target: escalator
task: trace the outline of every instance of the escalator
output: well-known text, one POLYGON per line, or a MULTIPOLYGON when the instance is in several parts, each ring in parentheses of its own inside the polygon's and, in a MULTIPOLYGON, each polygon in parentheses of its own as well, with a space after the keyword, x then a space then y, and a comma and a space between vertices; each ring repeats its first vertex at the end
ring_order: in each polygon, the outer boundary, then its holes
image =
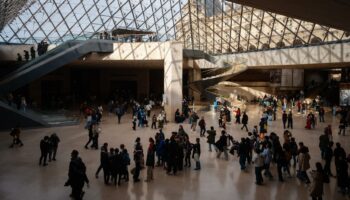
POLYGON ((14 71, 4 77, 0 82, 0 94, 5 94, 15 90, 55 70, 89 53, 95 52, 102 53, 109 53, 113 52, 113 42, 104 40, 89 40, 87 41, 69 41, 62 44, 51 50, 45 54, 36 58, 20 67, 14 71))
POLYGON ((193 50, 183 49, 183 56, 188 58, 195 59, 203 59, 217 66, 216 68, 208 70, 206 73, 207 77, 200 80, 192 81, 194 82, 189 83, 189 87, 194 90, 198 91, 205 94, 210 100, 214 98, 218 95, 210 91, 210 87, 211 87, 219 83, 219 82, 226 81, 239 74, 247 70, 246 62, 244 60, 240 61, 230 61, 223 59, 219 59, 204 52, 199 50, 193 50))
MULTIPOLYGON (((113 53, 113 41, 101 40, 88 40, 86 41, 69 41, 62 44, 44 54, 27 63, 6 75, 0 80, 0 94, 3 98, 7 94, 16 90, 47 74, 56 70, 71 62, 76 60, 92 52, 101 53, 113 53)), ((0 107, 1 115, 7 123, 1 123, 0 129, 7 129, 13 127, 14 123, 19 124, 23 127, 30 127, 47 126, 51 124, 44 121, 39 113, 31 112, 21 112, 17 110, 0 100, 0 107)))

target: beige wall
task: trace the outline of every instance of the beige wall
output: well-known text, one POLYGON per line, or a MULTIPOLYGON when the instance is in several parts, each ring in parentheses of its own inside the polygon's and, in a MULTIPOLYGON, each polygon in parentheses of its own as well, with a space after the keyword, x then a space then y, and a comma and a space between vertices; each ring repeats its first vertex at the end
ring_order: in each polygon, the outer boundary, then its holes
MULTIPOLYGON (((328 44, 324 45, 314 46, 295 48, 273 50, 252 52, 246 53, 234 54, 218 56, 223 59, 233 60, 238 59, 243 59, 247 61, 247 66, 251 68, 268 68, 275 67, 280 68, 286 66, 290 68, 298 68, 295 66, 299 66, 301 68, 307 68, 307 65, 314 65, 336 63, 342 64, 343 63, 350 63, 350 42, 346 43, 328 44)), ((339 65, 333 65, 338 68, 342 66, 339 65)), ((331 66, 324 66, 328 68, 331 66)))

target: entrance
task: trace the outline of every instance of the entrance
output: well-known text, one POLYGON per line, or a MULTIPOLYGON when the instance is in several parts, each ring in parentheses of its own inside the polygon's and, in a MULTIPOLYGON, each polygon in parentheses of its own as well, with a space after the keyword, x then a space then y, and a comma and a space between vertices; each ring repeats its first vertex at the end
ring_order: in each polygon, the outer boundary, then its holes
POLYGON ((115 99, 119 99, 128 100, 132 98, 137 98, 137 81, 111 81, 111 91, 114 98, 115 99))

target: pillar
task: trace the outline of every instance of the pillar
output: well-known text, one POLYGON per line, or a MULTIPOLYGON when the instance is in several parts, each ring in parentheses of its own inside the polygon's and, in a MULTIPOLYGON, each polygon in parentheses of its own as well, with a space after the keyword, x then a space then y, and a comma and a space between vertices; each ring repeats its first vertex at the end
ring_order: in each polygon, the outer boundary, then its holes
POLYGON ((172 122, 175 120, 174 114, 177 108, 181 110, 182 106, 183 94, 182 89, 183 81, 182 77, 183 73, 183 65, 182 44, 179 42, 169 42, 165 45, 164 66, 164 91, 163 102, 165 111, 167 114, 167 119, 172 122))

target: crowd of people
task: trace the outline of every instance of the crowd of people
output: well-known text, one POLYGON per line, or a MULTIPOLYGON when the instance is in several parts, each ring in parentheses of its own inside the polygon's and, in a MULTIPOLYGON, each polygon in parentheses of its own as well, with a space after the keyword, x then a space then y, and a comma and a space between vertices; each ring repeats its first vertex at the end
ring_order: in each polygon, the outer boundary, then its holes
POLYGON ((23 57, 24 57, 24 59, 27 63, 30 60, 34 60, 36 57, 36 55, 40 56, 46 53, 48 49, 48 45, 49 46, 46 40, 42 40, 37 46, 37 50, 34 49, 34 46, 31 46, 29 50, 23 50, 24 53, 22 58, 22 55, 19 53, 17 53, 17 61, 19 61, 19 62, 23 61, 23 57))
MULTIPOLYGON (((301 141, 297 141, 292 133, 293 123, 292 107, 282 106, 282 113, 283 137, 272 131, 268 132, 269 123, 275 119, 274 114, 278 107, 276 99, 272 98, 272 102, 267 106, 263 107, 264 111, 261 116, 260 123, 250 129, 248 124, 249 118, 247 112, 238 108, 231 109, 227 106, 222 106, 219 113, 219 122, 220 132, 214 129, 213 123, 207 131, 208 125, 204 117, 193 110, 189 110, 187 117, 191 132, 189 136, 182 124, 186 121, 176 121, 179 125, 178 131, 171 131, 171 136, 167 138, 162 126, 167 122, 164 110, 160 111, 158 117, 154 113, 152 101, 147 101, 140 103, 133 101, 126 103, 111 102, 107 105, 109 113, 117 116, 117 124, 121 122, 122 117, 130 105, 133 125, 131 129, 142 128, 148 127, 148 118, 152 119, 151 129, 157 130, 154 136, 148 139, 147 148, 145 152, 140 137, 136 137, 131 157, 123 144, 115 148, 109 148, 108 142, 104 142, 101 148, 97 140, 101 131, 103 112, 102 106, 86 106, 81 109, 86 116, 86 127, 89 139, 85 146, 86 149, 91 148, 100 149, 100 164, 95 174, 97 179, 102 169, 105 184, 120 185, 122 181, 129 182, 129 174, 131 172, 134 184, 139 182, 142 168, 147 170, 145 181, 150 182, 154 180, 153 172, 156 167, 160 170, 164 170, 165 174, 176 176, 180 172, 193 166, 192 159, 194 163, 194 170, 201 170, 201 154, 203 150, 201 143, 201 137, 206 137, 209 152, 215 151, 218 160, 224 155, 223 159, 228 160, 230 156, 237 156, 241 171, 248 171, 249 168, 254 167, 256 184, 261 185, 273 180, 276 175, 279 182, 284 182, 294 174, 299 180, 309 186, 312 199, 321 199, 323 194, 323 183, 330 183, 330 177, 336 177, 337 185, 342 193, 349 192, 349 185, 348 166, 349 158, 339 142, 334 145, 331 125, 327 126, 319 139, 319 146, 323 163, 317 161, 314 167, 310 165, 311 156, 308 147, 301 141), (245 129, 247 135, 238 141, 228 132, 227 125, 238 126, 242 125, 241 130, 245 129), (197 124, 199 128, 199 136, 191 141, 191 134, 197 133, 197 124), (231 123, 231 113, 235 113, 235 123, 231 123), (334 161, 336 171, 332 172, 330 167, 334 161), (316 170, 309 172, 312 167, 316 170), (131 164, 135 164, 129 170, 131 164)), ((69 167, 68 180, 65 185, 72 187, 71 197, 75 199, 82 199, 84 194, 83 187, 89 180, 86 174, 86 167, 77 150, 73 150, 69 167)), ((45 166, 47 165, 47 156, 51 160, 55 160, 58 144, 60 140, 56 134, 42 138, 40 145, 41 154, 39 164, 45 166)), ((11 134, 13 138, 13 146, 17 144, 23 145, 15 128, 11 134)), ((347 126, 346 120, 349 112, 342 111, 341 116, 341 125, 347 126)), ((179 115, 179 109, 175 114, 175 120, 179 115)))

